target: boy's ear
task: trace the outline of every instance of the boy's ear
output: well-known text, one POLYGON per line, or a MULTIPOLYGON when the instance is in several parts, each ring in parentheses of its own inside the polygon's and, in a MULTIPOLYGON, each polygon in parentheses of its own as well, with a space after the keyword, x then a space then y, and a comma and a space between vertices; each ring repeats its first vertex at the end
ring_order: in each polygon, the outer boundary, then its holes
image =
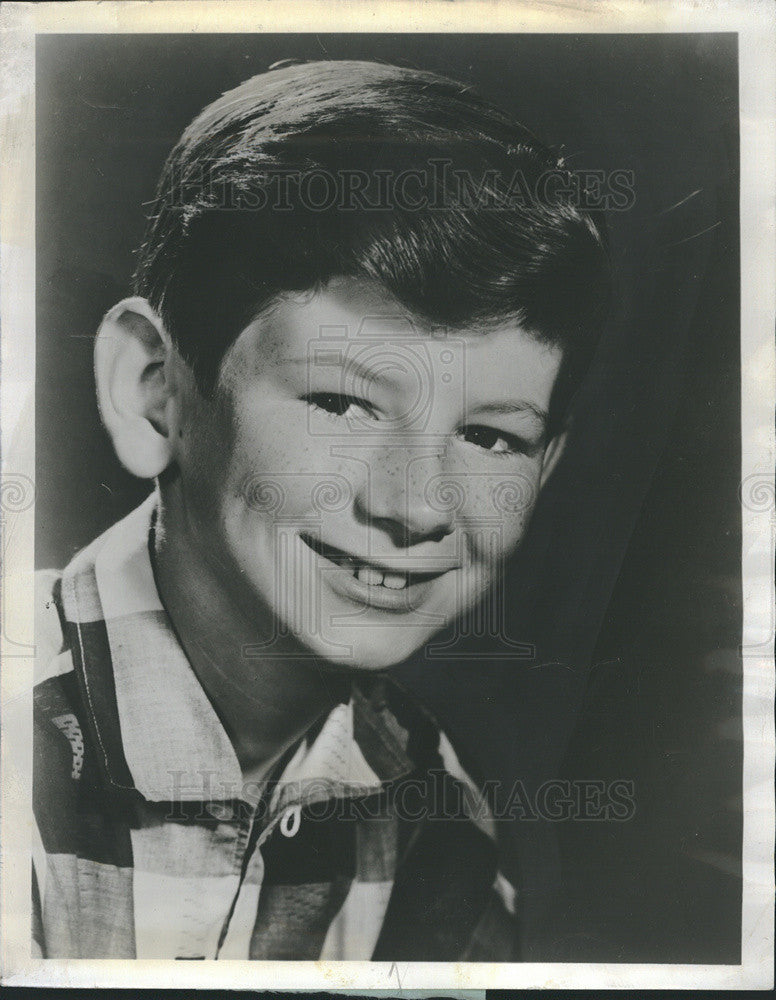
POLYGON ((540 489, 544 486, 547 480, 556 467, 565 449, 568 433, 568 429, 562 426, 549 442, 545 450, 540 479, 540 489))
POLYGON ((99 408, 103 423, 111 437, 118 458, 128 471, 141 478, 155 478, 166 468, 172 459, 170 390, 165 375, 165 361, 170 350, 170 341, 159 318, 143 298, 133 297, 121 301, 106 314, 97 333, 94 352, 95 375, 99 408))

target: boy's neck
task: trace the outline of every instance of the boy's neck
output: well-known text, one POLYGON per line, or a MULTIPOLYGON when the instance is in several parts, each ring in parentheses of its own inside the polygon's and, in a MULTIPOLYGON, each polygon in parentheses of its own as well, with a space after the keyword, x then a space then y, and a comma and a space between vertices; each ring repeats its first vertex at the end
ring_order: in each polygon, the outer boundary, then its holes
POLYGON ((314 659, 302 655, 303 651, 290 640, 276 649, 285 655, 246 655, 246 649, 261 645, 272 632, 272 623, 265 617, 245 614, 234 602, 206 559, 202 558, 195 541, 188 538, 174 493, 160 504, 152 548, 155 578, 160 597, 195 673, 220 718, 233 745, 245 780, 260 780, 277 758, 321 716, 340 701, 350 684, 345 678, 322 671, 314 659))

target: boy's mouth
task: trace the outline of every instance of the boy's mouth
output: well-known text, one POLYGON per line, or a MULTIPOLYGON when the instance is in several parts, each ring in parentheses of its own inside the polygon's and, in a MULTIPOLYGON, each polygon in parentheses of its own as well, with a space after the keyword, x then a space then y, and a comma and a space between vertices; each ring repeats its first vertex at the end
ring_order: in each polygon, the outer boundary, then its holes
POLYGON ((382 587, 391 590, 402 590, 416 583, 424 583, 443 575, 450 567, 435 570, 419 571, 414 569, 406 571, 392 567, 382 566, 353 555, 321 541, 306 533, 301 533, 300 537, 304 543, 320 556, 341 567, 350 571, 354 577, 367 586, 382 587))

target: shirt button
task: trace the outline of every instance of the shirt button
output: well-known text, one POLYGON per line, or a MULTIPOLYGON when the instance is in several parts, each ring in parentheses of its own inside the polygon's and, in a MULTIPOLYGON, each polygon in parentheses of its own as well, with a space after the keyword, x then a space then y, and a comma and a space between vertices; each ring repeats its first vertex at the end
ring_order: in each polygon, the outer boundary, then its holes
POLYGON ((299 830, 301 819, 301 806, 297 805, 290 808, 285 812, 280 822, 280 831, 285 837, 290 838, 294 836, 299 830))
POLYGON ((208 813, 215 819, 221 821, 228 821, 234 818, 234 811, 232 807, 226 803, 216 802, 210 804, 206 807, 208 813))

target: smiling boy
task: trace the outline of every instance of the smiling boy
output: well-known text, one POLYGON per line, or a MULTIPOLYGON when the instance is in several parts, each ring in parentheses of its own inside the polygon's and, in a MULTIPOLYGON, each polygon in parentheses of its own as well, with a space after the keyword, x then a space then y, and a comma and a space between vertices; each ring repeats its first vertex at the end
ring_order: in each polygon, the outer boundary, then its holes
POLYGON ((510 960, 515 955, 514 890, 499 873, 491 818, 434 717, 392 681, 389 671, 492 595, 501 570, 522 539, 542 484, 558 455, 562 414, 593 350, 608 278, 601 227, 557 184, 552 202, 525 197, 551 172, 563 179, 557 160, 523 128, 461 84, 419 71, 359 62, 323 62, 279 68, 248 81, 207 108, 184 133, 165 167, 136 275, 136 294, 109 311, 96 338, 95 367, 100 412, 121 463, 157 485, 149 500, 78 555, 63 573, 42 573, 36 713, 35 811, 40 835, 34 857, 35 940, 44 957, 456 960, 510 960))

